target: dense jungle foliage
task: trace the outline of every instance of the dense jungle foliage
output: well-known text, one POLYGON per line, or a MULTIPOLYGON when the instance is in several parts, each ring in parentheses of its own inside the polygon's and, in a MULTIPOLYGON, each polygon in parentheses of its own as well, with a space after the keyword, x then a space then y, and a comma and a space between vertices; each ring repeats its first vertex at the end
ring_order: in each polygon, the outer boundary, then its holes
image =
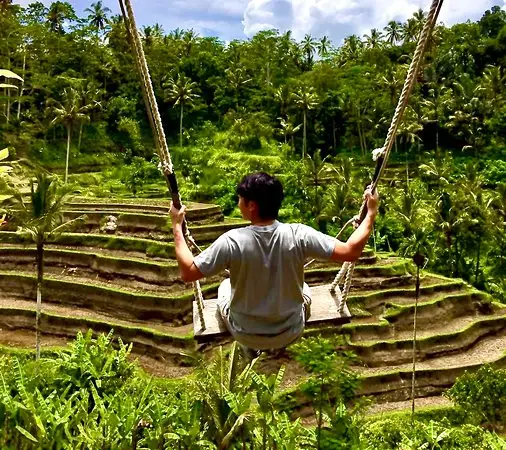
MULTIPOLYGON (((289 32, 263 31, 248 40, 223 43, 218 38, 197 36, 192 30, 164 30, 156 24, 142 28, 141 32, 167 136, 186 200, 220 202, 227 214, 235 214, 234 186, 246 171, 263 170, 278 174, 286 186, 287 196, 281 219, 304 221, 332 233, 357 212, 362 190, 371 173, 370 150, 382 146, 425 15, 420 10, 404 23, 392 21, 362 37, 350 35, 340 47, 309 35, 297 43, 289 32)), ((505 83, 506 43, 506 11, 494 6, 478 21, 449 26, 439 25, 433 33, 425 63, 397 139, 387 179, 381 186, 383 200, 373 243, 378 248, 413 255, 418 249, 428 254, 430 268, 446 275, 461 277, 505 300, 506 238, 504 223, 506 216, 506 94, 505 83)), ((95 195, 155 195, 163 190, 138 80, 121 16, 114 16, 98 2, 90 6, 87 17, 78 17, 69 2, 53 2, 48 8, 38 1, 22 8, 3 0, 0 12, 0 68, 14 71, 19 77, 7 77, 1 98, 0 148, 9 147, 12 157, 25 157, 52 169, 65 168, 66 148, 70 157, 70 179, 95 195), (100 173, 76 175, 76 170, 100 173)))
POLYGON ((505 372, 486 366, 475 375, 465 374, 447 394, 457 406, 417 412, 413 418, 401 413, 375 417, 364 415, 365 402, 352 402, 358 383, 357 376, 345 368, 350 355, 335 353, 335 342, 319 338, 303 340, 288 350, 309 371, 309 378, 290 392, 280 390, 285 370, 267 375, 258 370, 259 360, 243 361, 235 345, 227 353, 220 348, 212 360, 199 364, 194 376, 179 380, 159 380, 148 377, 128 356, 131 349, 120 342, 115 350, 111 334, 93 338, 90 331, 87 335, 79 334, 68 351, 47 351, 37 364, 27 352, 0 355, 0 444, 3 449, 262 449, 294 450, 315 449, 385 450, 430 448, 435 450, 466 449, 498 450, 505 448, 506 442, 494 432, 504 425, 504 404, 497 400, 495 389, 506 390, 505 372), (317 424, 303 426, 301 420, 290 420, 295 412, 290 397, 297 397, 314 411, 317 424), (469 398, 480 399, 469 409, 469 398), (479 425, 487 425, 488 431, 479 425))

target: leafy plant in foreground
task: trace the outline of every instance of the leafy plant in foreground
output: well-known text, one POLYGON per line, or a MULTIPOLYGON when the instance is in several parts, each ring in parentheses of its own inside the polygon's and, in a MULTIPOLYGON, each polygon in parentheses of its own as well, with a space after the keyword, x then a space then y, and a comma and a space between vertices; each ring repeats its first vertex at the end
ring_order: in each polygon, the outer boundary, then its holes
POLYGON ((354 360, 354 355, 348 352, 337 352, 337 343, 325 338, 319 337, 303 339, 289 348, 294 357, 312 376, 302 384, 301 389, 310 400, 315 410, 317 421, 317 448, 340 448, 346 448, 353 449, 358 444, 360 428, 358 419, 361 406, 353 409, 348 409, 348 404, 354 397, 359 384, 359 376, 349 368, 349 363, 354 360), (325 421, 329 426, 324 428, 325 421))
POLYGON ((474 373, 467 372, 462 376, 458 378, 452 388, 445 393, 446 396, 469 414, 469 417, 474 423, 495 425, 506 421, 506 370, 495 369, 489 365, 485 365, 479 369, 474 373))

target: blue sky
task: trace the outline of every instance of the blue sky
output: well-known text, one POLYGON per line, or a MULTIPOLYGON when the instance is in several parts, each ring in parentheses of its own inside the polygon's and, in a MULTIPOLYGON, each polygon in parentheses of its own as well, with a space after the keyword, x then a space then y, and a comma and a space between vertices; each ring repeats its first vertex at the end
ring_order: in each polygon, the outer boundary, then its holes
MULTIPOLYGON (((430 0, 132 0, 139 26, 160 23, 167 32, 177 27, 185 29, 192 28, 201 35, 218 37, 225 41, 250 37, 260 30, 274 28, 284 31, 291 29, 295 38, 300 40, 307 32, 317 37, 325 35, 330 37, 335 44, 339 44, 345 36, 352 34, 364 35, 372 28, 382 29, 392 19, 403 21, 419 8, 428 9, 430 5, 430 0)), ((446 0, 441 11, 441 20, 448 25, 460 22, 479 19, 485 10, 489 9, 494 5, 498 5, 506 9, 506 0, 446 0)), ((91 4, 92 0, 72 0, 71 2, 79 16, 91 4)), ((116 13, 120 11, 116 0, 103 0, 103 4, 116 13)), ((30 0, 16 0, 13 2, 26 5, 30 0)), ((47 5, 52 1, 42 0, 47 5)))

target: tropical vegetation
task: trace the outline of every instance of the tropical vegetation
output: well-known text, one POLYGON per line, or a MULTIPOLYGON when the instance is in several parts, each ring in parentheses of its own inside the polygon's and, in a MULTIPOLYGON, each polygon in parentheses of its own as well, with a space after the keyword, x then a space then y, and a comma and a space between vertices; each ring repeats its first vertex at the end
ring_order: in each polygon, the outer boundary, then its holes
MULTIPOLYGON (((149 377, 131 362, 130 347, 107 336, 79 335, 69 350, 40 350, 39 326, 44 290, 44 247, 50 237, 76 224, 62 221, 62 208, 71 191, 94 197, 168 196, 158 169, 158 160, 123 20, 97 0, 79 17, 70 2, 34 2, 25 7, 0 1, 0 150, 0 174, 10 171, 5 160, 25 160, 39 168, 26 190, 11 191, 2 182, 0 199, 11 201, 2 212, 2 226, 8 212, 37 247, 36 355, 4 349, 0 358, 0 440, 2 448, 295 448, 432 449, 503 448, 504 414, 505 372, 489 366, 461 377, 446 394, 455 406, 412 416, 369 417, 366 403, 355 401, 360 379, 347 368, 354 355, 338 353, 339 344, 324 339, 299 342, 289 352, 307 372, 305 382, 283 391, 284 369, 264 375, 260 360, 244 361, 235 346, 197 364, 196 374, 183 380, 161 380, 149 377), (295 419, 300 398, 311 408, 309 424, 295 419)), ((244 173, 263 170, 278 175, 287 190, 280 220, 300 221, 334 234, 359 211, 363 189, 372 176, 371 151, 383 144, 425 16, 419 10, 403 23, 394 20, 361 36, 348 36, 339 47, 324 36, 318 39, 308 34, 298 43, 288 31, 264 30, 249 39, 225 43, 214 37, 200 37, 192 30, 165 30, 158 24, 142 27, 141 36, 183 199, 220 204, 226 215, 237 216, 235 185, 244 173)), ((451 277, 458 277, 506 301, 506 11, 495 5, 478 20, 450 26, 438 25, 430 38, 429 50, 397 136, 389 167, 380 185, 382 201, 372 241, 375 249, 411 256, 420 252, 427 256, 429 270, 451 277)))

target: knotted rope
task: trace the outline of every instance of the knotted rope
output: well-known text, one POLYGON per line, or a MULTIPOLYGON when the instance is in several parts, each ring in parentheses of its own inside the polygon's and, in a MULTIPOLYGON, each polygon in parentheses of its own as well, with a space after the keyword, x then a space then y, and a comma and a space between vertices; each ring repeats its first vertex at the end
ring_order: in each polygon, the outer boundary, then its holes
MULTIPOLYGON (((154 139, 162 170, 171 194, 172 202, 177 209, 181 209, 181 200, 177 182, 161 118, 158 107, 146 58, 135 20, 135 16, 133 10, 130 0, 119 0, 119 2, 129 41, 134 54, 134 58, 141 80, 141 89, 154 139)), ((206 329, 204 314, 204 307, 202 291, 198 281, 194 283, 194 294, 198 307, 199 318, 202 329, 206 329)), ((183 232, 190 247, 201 251, 190 233, 185 219, 183 223, 183 232)))
MULTIPOLYGON (((427 19, 420 34, 415 52, 409 68, 403 88, 383 147, 374 151, 372 156, 377 163, 370 189, 374 192, 384 171, 395 140, 398 128, 402 121, 405 110, 409 102, 410 95, 415 84, 426 49, 430 37, 435 27, 444 0, 433 0, 427 19)), ((337 305, 340 315, 344 310, 351 284, 351 280, 355 266, 355 262, 345 262, 330 287, 329 291, 337 296, 337 305), (344 285, 342 290, 339 285, 344 280, 344 285)), ((348 221, 338 234, 336 239, 339 239, 346 229, 352 225, 356 228, 360 225, 367 215, 367 201, 364 201, 357 216, 348 221)), ((311 265, 315 260, 311 260, 305 267, 311 265)))

